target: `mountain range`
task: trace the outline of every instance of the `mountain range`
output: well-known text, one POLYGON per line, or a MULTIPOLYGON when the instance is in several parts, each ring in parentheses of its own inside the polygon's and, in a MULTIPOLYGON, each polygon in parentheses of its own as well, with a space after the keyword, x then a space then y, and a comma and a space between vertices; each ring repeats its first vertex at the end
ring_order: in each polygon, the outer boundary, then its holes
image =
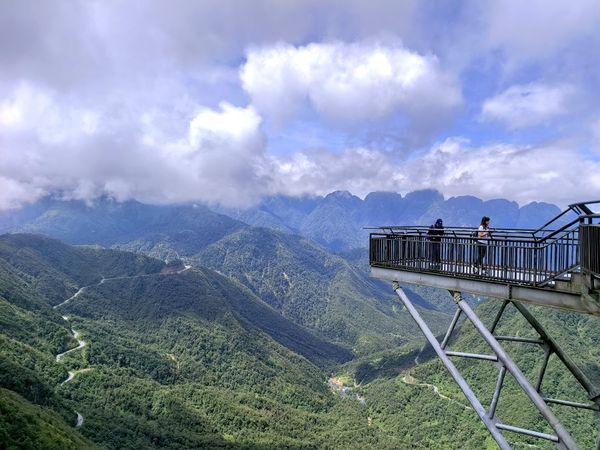
MULTIPOLYGON (((491 216, 495 227, 539 227, 560 211, 553 205, 534 203, 521 207, 507 200, 484 201, 469 196, 446 199, 436 191, 419 191, 407 194, 371 193, 363 200, 344 191, 323 197, 301 198, 274 197, 243 211, 192 205, 148 205, 102 198, 93 203, 45 199, 19 211, 0 213, 0 240, 0 440, 10 448, 345 448, 494 448, 494 443, 426 345, 410 316, 403 311, 388 283, 368 278, 367 225, 425 225, 442 216, 447 226, 475 226, 483 214, 491 216)), ((597 318, 540 309, 536 314, 549 329, 561 329, 557 336, 590 376, 598 383, 600 360, 597 318)), ((410 285, 405 290, 437 335, 444 333, 454 309, 449 293, 410 285)), ((498 411, 514 423, 543 427, 510 383, 498 411)), ((593 415, 559 411, 583 449, 594 443, 589 430, 600 426, 593 415)), ((572 382, 552 361, 545 384, 551 394, 582 400, 572 382)), ((463 369, 484 394, 496 383, 493 368, 466 362, 463 369)), ((467 325, 462 335, 450 344, 460 350, 487 353, 467 325)), ((510 347, 530 378, 534 377, 540 354, 510 347)), ((531 332, 518 317, 510 314, 501 326, 504 333, 527 336, 531 332)), ((492 318, 498 302, 470 300, 482 317, 492 318)), ((545 446, 528 438, 514 437, 515 446, 545 446)))
POLYGON ((443 219, 446 226, 478 226, 482 216, 492 217, 492 226, 496 228, 519 228, 536 229, 560 213, 558 206, 546 203, 533 202, 521 207, 515 202, 503 199, 485 201, 473 196, 444 198, 442 194, 434 190, 420 190, 403 195, 390 192, 372 192, 362 199, 346 191, 335 191, 323 197, 298 198, 281 196, 265 198, 260 204, 244 209, 209 208, 201 205, 147 205, 134 201, 120 202, 104 197, 90 203, 47 198, 20 210, 0 213, 0 232, 17 231, 49 235, 73 244, 98 244, 107 246, 141 240, 145 250, 158 250, 173 255, 184 248, 195 252, 235 230, 250 226, 263 227, 304 236, 336 252, 368 247, 368 231, 364 227, 400 225, 431 225, 438 217, 443 219))
MULTIPOLYGON (((42 448, 93 448, 95 444, 110 448, 262 448, 262 440, 273 445, 301 446, 308 436, 329 446, 333 441, 322 432, 323 421, 340 420, 334 410, 347 408, 328 392, 321 366, 347 360, 351 353, 323 340, 283 318, 244 287, 208 269, 170 267, 161 261, 128 252, 73 247, 45 237, 18 234, 0 236, 0 337, 2 352, 0 371, 2 407, 0 434, 9 447, 42 448), (84 418, 83 437, 69 426, 78 414, 84 418), (24 429, 17 428, 22 419, 30 424, 24 429)), ((355 416, 361 411, 354 405, 348 405, 355 416)))
POLYGON ((442 194, 434 190, 422 190, 408 193, 404 196, 398 193, 388 192, 372 192, 362 199, 346 191, 333 192, 324 197, 297 199, 285 197, 274 197, 265 199, 257 206, 242 210, 219 209, 220 212, 254 226, 264 226, 301 234, 335 251, 366 247, 368 242, 368 231, 364 227, 404 225, 420 225, 429 226, 438 218, 442 218, 446 226, 453 227, 471 226, 477 227, 484 215, 492 218, 492 226, 496 228, 519 228, 536 229, 560 213, 560 209, 553 204, 534 202, 520 207, 516 202, 502 199, 484 201, 474 196, 462 196, 445 199, 442 194))

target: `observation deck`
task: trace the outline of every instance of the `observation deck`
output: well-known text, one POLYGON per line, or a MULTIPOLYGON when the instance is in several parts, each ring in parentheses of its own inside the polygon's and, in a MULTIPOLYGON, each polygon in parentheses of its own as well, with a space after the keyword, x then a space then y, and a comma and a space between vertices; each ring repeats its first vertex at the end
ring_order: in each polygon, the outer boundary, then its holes
MULTIPOLYGON (((392 281, 393 289, 500 448, 504 450, 513 448, 503 433, 516 433, 552 442, 559 449, 575 450, 579 446, 548 405, 560 405, 600 413, 600 390, 565 351, 542 325, 523 303, 559 308, 600 317, 600 201, 574 204, 539 229, 492 229, 489 238, 478 239, 475 228, 453 227, 444 229, 443 235, 429 235, 430 227, 410 226, 388 226, 372 228, 369 244, 369 259, 372 277, 392 281), (401 287, 400 283, 418 284, 448 290, 458 308, 443 339, 439 342, 401 287), (506 374, 510 374, 547 423, 545 431, 533 430, 505 423, 497 409, 506 374), (494 362, 499 371, 490 406, 486 409, 450 357, 494 362), (544 396, 543 382, 551 355, 556 355, 564 367, 577 381, 589 399, 587 403, 544 396), (500 344, 505 341, 539 346, 544 352, 535 384, 525 375, 500 344), (481 354, 449 350, 452 335, 458 326, 461 315, 472 323, 492 354, 481 354), (529 337, 496 335, 497 327, 508 305, 513 305, 538 336, 529 337), (503 300, 490 328, 486 326, 462 296, 464 292, 503 300)), ((597 437, 595 450, 600 450, 600 436, 597 437)))
POLYGON ((478 238, 472 234, 478 228, 453 227, 444 229, 444 234, 438 244, 428 234, 429 228, 421 226, 388 226, 373 228, 370 234, 369 257, 372 277, 402 283, 410 283, 492 297, 572 310, 578 312, 600 316, 600 214, 591 209, 596 206, 600 207, 600 201, 570 205, 568 209, 538 229, 491 229, 491 236, 486 241, 485 271, 475 268, 478 249, 478 238), (564 223, 568 213, 574 213, 577 217, 569 222, 564 223), (565 224, 555 229, 550 227, 561 222, 565 224), (433 260, 437 251, 440 257, 438 261, 433 260))

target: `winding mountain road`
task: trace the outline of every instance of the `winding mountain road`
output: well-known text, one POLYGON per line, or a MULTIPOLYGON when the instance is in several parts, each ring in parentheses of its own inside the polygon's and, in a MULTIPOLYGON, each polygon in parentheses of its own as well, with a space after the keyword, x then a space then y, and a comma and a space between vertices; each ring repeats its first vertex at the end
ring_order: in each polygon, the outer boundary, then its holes
POLYGON ((78 346, 57 355, 56 356, 56 362, 59 362, 62 357, 67 354, 73 352, 82 348, 86 345, 85 341, 79 339, 80 333, 81 332, 76 331, 71 328, 72 334, 73 332, 73 336, 78 342, 78 346))
POLYGON ((456 404, 466 409, 472 409, 471 407, 464 404, 454 399, 444 395, 441 393, 439 387, 435 385, 426 383, 419 383, 418 380, 413 377, 409 374, 407 374, 400 379, 406 384, 409 385, 424 387, 427 387, 432 389, 435 395, 439 396, 441 398, 456 404))
POLYGON ((62 382, 61 381, 61 385, 63 385, 70 381, 74 379, 75 374, 76 373, 72 371, 68 371, 68 378, 62 382))
MULTIPOLYGON (((149 274, 103 278, 97 283, 82 287, 73 295, 61 303, 52 307, 56 309, 67 304, 86 291, 90 287, 101 285, 110 280, 126 279, 157 275, 160 273, 149 274)), ((71 327, 72 336, 78 341, 78 346, 56 355, 56 362, 60 362, 63 356, 80 349, 86 346, 88 344, 83 340, 79 339, 80 332, 75 330, 71 327)), ((59 384, 63 385, 73 380, 76 374, 92 370, 87 368, 73 371, 68 371, 68 378, 59 384)), ((77 417, 75 427, 80 428, 84 422, 84 416, 77 411, 75 411, 77 417)), ((183 269, 170 273, 173 274, 180 274, 188 270, 193 266, 185 264, 183 269)), ((61 317, 66 321, 69 322, 69 317, 65 315, 61 317)))
MULTIPOLYGON (((77 297, 86 290, 89 286, 86 286, 81 288, 73 295, 66 300, 61 303, 54 306, 53 305, 53 309, 56 309, 68 303, 77 297)), ((98 284, 102 284, 104 280, 103 278, 98 284)))
MULTIPOLYGON (((152 273, 150 274, 146 274, 126 276, 112 277, 106 278, 102 277, 102 279, 97 283, 90 285, 82 287, 72 296, 67 299, 61 303, 54 306, 53 305, 53 309, 56 309, 67 304, 76 298, 83 293, 89 288, 94 286, 98 286, 103 284, 107 281, 113 280, 130 279, 140 277, 144 277, 153 276, 161 273, 152 273)), ((185 264, 183 268, 173 273, 180 274, 188 270, 193 266, 185 264)))
MULTIPOLYGON (((74 351, 78 350, 82 348, 86 345, 85 341, 79 339, 80 333, 76 331, 71 327, 71 332, 73 333, 73 337, 78 340, 78 346, 56 355, 56 362, 60 362, 61 358, 65 355, 74 351)), ((63 385, 69 382, 74 378, 77 373, 85 371, 86 369, 75 371, 68 371, 68 378, 59 384, 63 385)), ((76 410, 77 417, 75 427, 78 428, 82 426, 84 421, 84 417, 76 410)), ((61 316, 65 321, 69 322, 69 316, 61 316)), ((73 298, 82 292, 82 288, 72 297, 69 300, 73 298)))
POLYGON ((61 384, 62 385, 63 385, 73 380, 77 374, 87 372, 93 369, 89 368, 84 368, 86 369, 81 369, 73 371, 68 371, 68 378, 64 380, 61 384))
POLYGON ((425 348, 425 345, 423 345, 420 349, 415 358, 414 359, 415 366, 419 365, 419 358, 421 354, 425 348))
POLYGON ((79 412, 75 411, 77 415, 77 419, 75 427, 78 428, 82 426, 84 421, 84 418, 79 412))

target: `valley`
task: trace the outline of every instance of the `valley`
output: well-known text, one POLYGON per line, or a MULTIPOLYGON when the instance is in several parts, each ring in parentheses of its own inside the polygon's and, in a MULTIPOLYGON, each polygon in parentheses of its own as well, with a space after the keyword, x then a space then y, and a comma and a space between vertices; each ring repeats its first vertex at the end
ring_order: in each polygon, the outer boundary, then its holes
MULTIPOLYGON (((421 337, 415 324, 401 307, 389 285, 369 278, 364 248, 347 249, 297 233, 298 226, 256 227, 205 209, 179 207, 164 210, 137 204, 100 204, 98 211, 52 202, 58 212, 42 214, 16 231, 37 229, 55 237, 18 233, 0 235, 0 342, 3 348, 0 369, 0 435, 28 441, 27 448, 325 448, 358 449, 434 448, 442 441, 447 448, 495 448, 492 441, 421 337), (97 240, 85 238, 90 219, 94 217, 97 240), (69 227, 60 224, 68 210, 69 227), (30 425, 16 429, 26 419, 30 425)), ((600 379, 600 329, 596 318, 551 311, 539 313, 548 327, 561 328, 560 339, 592 378, 600 379)), ((407 285, 407 293, 438 334, 443 334, 452 315, 451 298, 445 293, 407 285)), ((589 448, 594 438, 586 430, 598 428, 598 418, 557 407, 557 414, 572 427, 582 448, 589 448)), ((508 402, 499 404, 499 411, 514 422, 536 425, 537 421, 511 384, 507 385, 508 402)), ((495 381, 492 368, 470 362, 459 362, 485 396, 492 392, 495 381)), ((575 387, 551 361, 547 381, 553 395, 578 396, 575 387)), ((541 355, 515 347, 513 355, 532 377, 541 355)), ((453 344, 459 350, 484 351, 467 326, 453 344)), ((502 326, 503 332, 528 335, 523 323, 511 315, 502 326)), ((484 318, 493 317, 497 302, 471 299, 484 318)), ((300 220, 302 208, 316 208, 308 202, 288 206, 288 220, 300 220)), ((510 439, 515 448, 544 444, 517 436, 510 439)), ((285 201, 278 199, 278 216, 282 221, 285 201)))

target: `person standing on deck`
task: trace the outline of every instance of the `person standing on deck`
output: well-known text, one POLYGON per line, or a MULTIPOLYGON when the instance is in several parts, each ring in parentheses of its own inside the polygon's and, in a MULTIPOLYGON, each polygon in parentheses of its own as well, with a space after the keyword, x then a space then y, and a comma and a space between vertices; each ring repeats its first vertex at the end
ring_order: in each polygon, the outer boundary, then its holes
POLYGON ((431 256, 432 261, 434 264, 434 268, 438 269, 440 268, 441 258, 440 252, 441 248, 441 239, 444 234, 443 220, 439 217, 436 222, 429 228, 428 233, 429 238, 430 242, 431 256))
POLYGON ((475 273, 481 271, 482 275, 487 273, 484 266, 484 261, 487 251, 488 244, 490 236, 490 232, 489 228, 490 218, 485 215, 481 220, 481 222, 477 232, 477 259, 475 265, 475 273))

